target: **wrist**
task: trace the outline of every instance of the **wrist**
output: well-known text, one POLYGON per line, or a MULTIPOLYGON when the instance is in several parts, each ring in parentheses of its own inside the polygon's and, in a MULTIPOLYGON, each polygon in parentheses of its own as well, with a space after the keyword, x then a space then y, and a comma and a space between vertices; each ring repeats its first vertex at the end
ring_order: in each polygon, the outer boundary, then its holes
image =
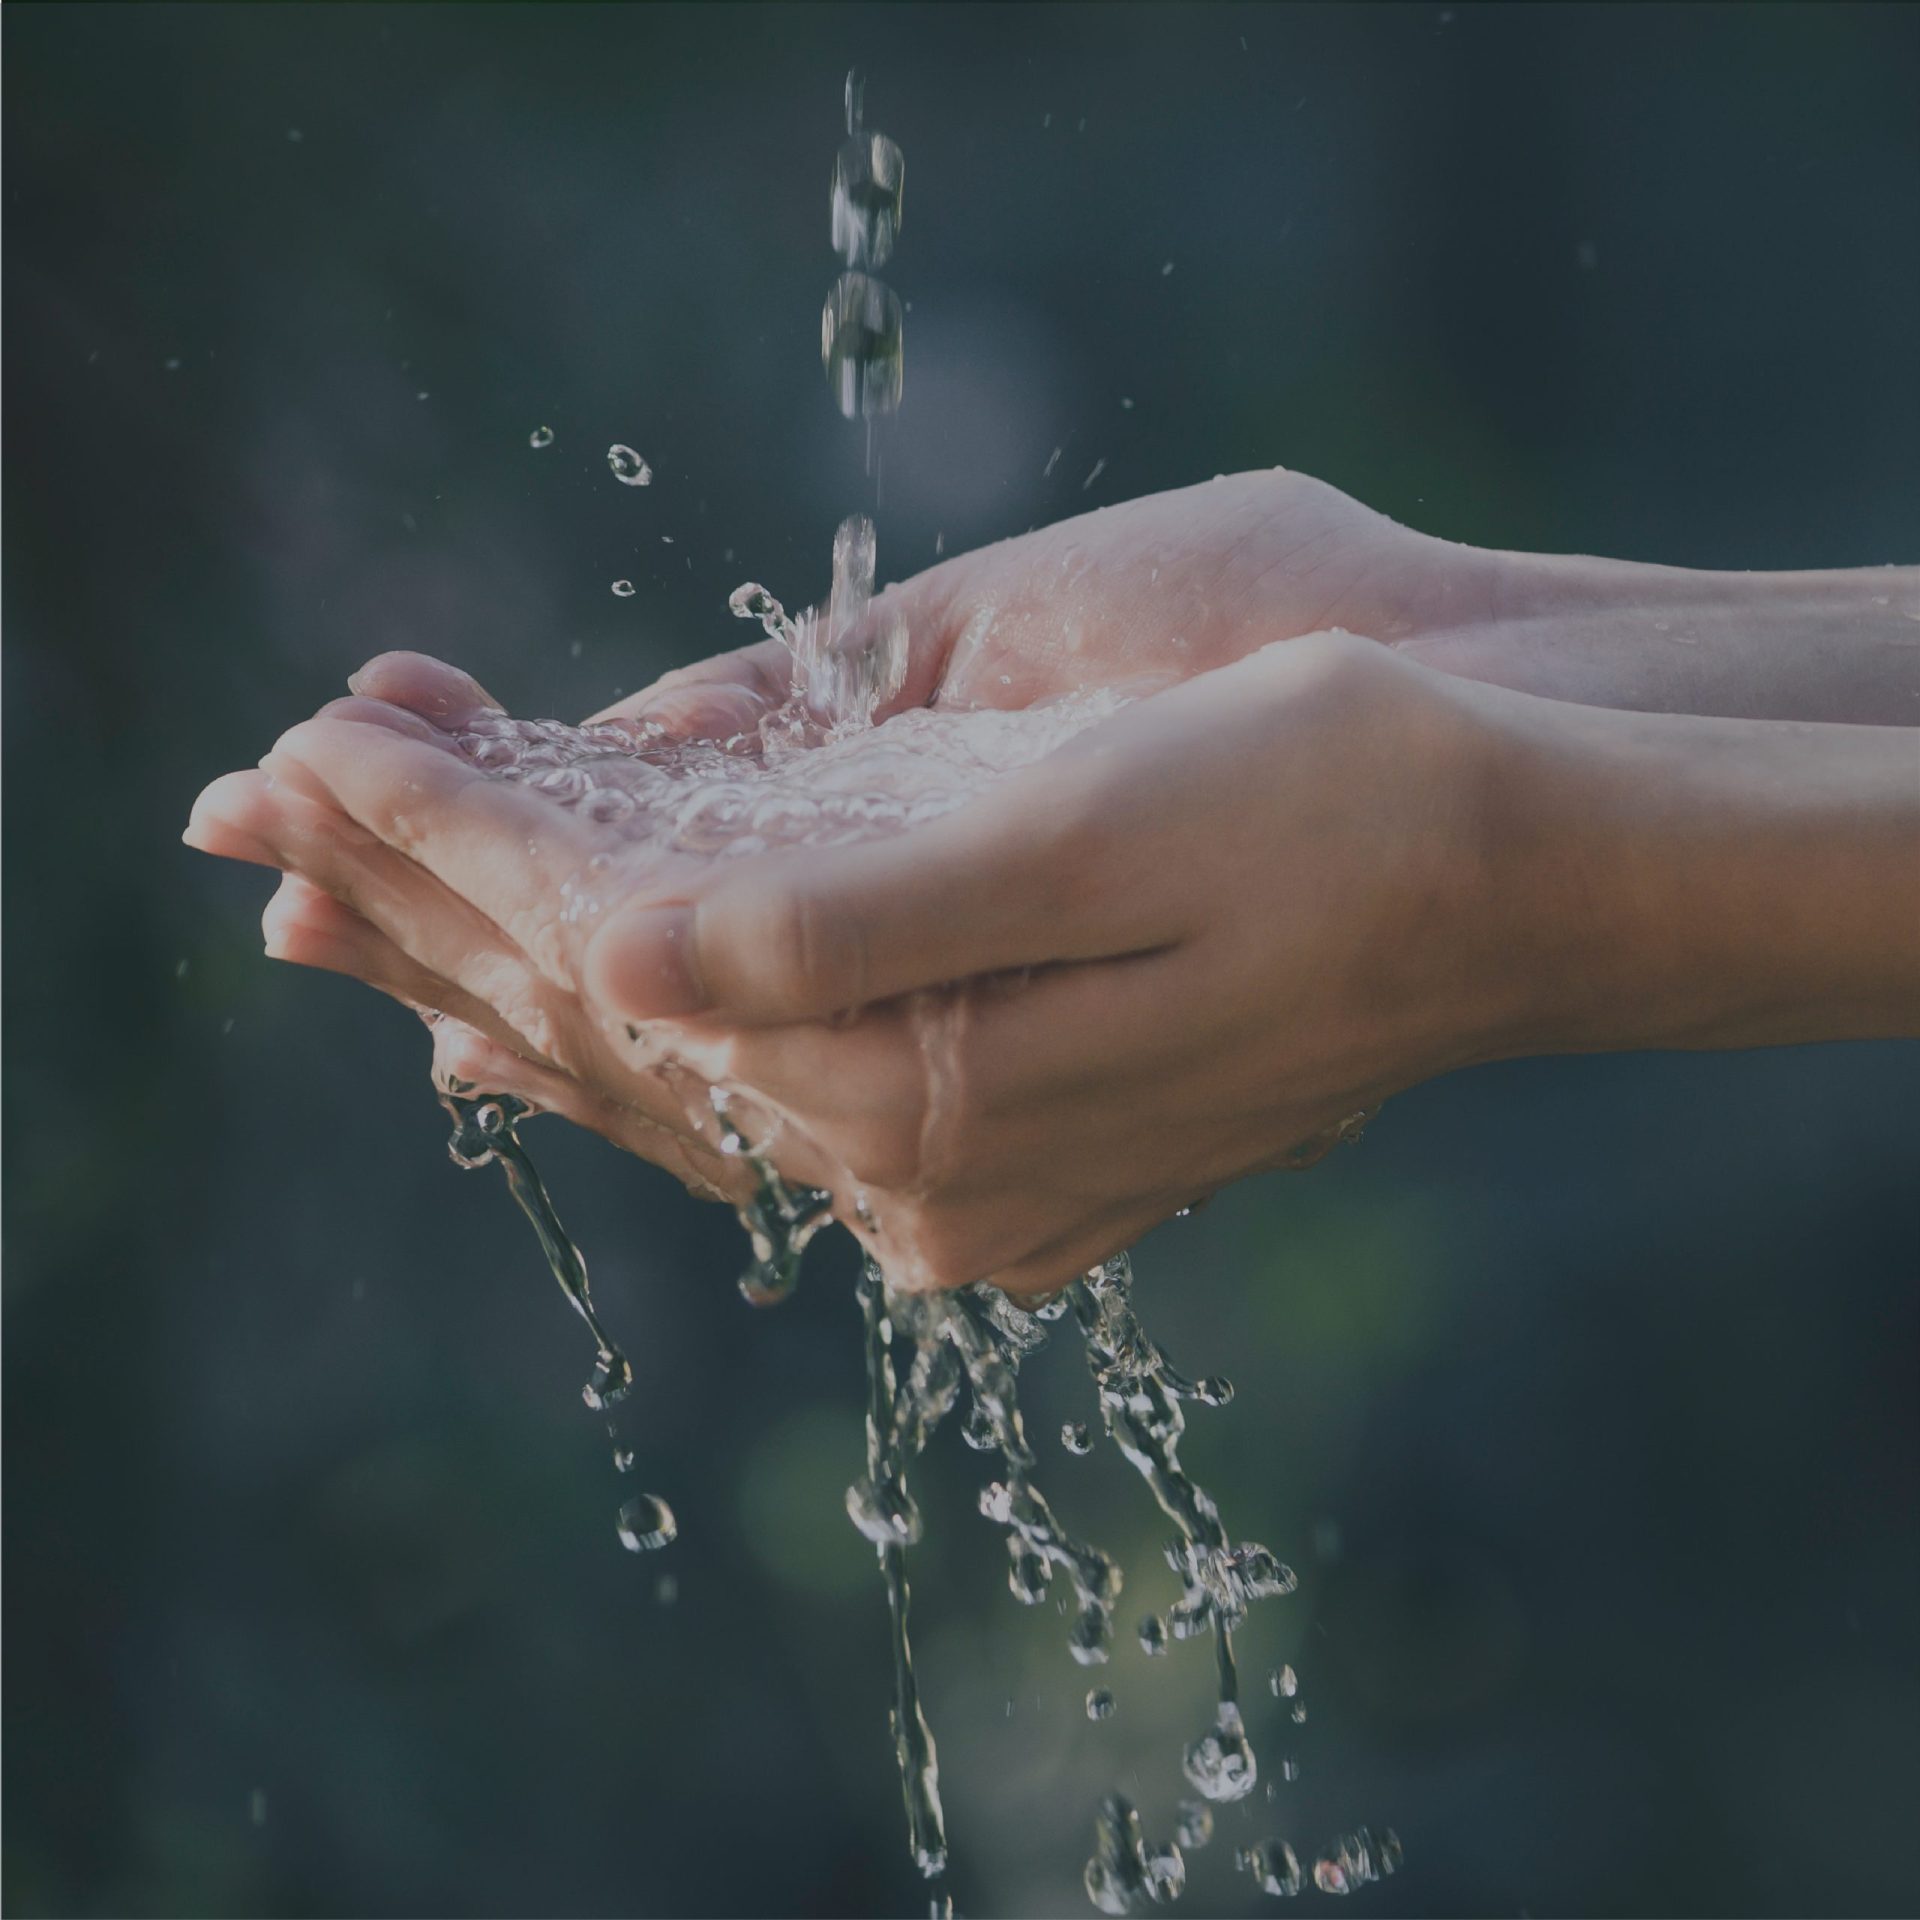
POLYGON ((1494 694, 1483 698, 1487 865, 1501 910, 1502 990, 1492 1049, 1497 1054, 1758 1045, 1920 1031, 1920 911, 1915 911, 1912 875, 1920 865, 1920 736, 1892 729, 1812 726, 1603 711, 1494 694))
POLYGON ((1638 711, 1861 724, 1920 725, 1920 569, 1895 567, 1825 572, 1756 574, 1693 570, 1587 557, 1488 552, 1474 557, 1474 617, 1429 628, 1398 647, 1424 664, 1460 677, 1585 705, 1638 711))

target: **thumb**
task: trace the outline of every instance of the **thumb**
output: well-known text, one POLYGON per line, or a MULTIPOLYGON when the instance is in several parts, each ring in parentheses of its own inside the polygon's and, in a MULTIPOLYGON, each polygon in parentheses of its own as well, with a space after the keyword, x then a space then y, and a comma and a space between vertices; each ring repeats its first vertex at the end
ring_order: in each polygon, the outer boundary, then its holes
POLYGON ((1122 883, 1129 862, 1084 808, 1044 803, 1052 797, 1015 778, 1024 796, 1004 790, 930 825, 870 845, 771 854, 740 865, 683 902, 641 904, 613 914, 598 930, 584 957, 585 984, 593 996, 633 1019, 672 1018, 710 1011, 747 1025, 816 1019, 922 988, 1007 969, 1105 957, 1159 945, 1171 932, 1150 924, 1139 889, 1122 883))

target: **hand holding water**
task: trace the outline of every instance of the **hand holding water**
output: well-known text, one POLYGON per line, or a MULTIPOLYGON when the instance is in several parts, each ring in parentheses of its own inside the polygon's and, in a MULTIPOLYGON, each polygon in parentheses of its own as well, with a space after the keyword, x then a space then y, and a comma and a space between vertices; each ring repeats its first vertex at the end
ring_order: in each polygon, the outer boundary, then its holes
MULTIPOLYGON (((949 817, 887 843, 624 876, 589 929, 568 923, 562 883, 594 854, 583 824, 448 759, 446 729, 486 697, 452 671, 404 657, 374 663, 354 701, 288 736, 262 775, 230 776, 196 813, 198 843, 298 870, 268 917, 285 956, 343 968, 462 1023, 440 1029, 478 1080, 575 1117, 709 1186, 734 1172, 712 1150, 704 1081, 753 1088, 782 1169, 828 1187, 901 1278, 1051 1285, 1238 1172, 1312 1155, 1395 1089, 1474 1058, 1569 1047, 1720 1043, 1892 1030, 1912 1019, 1912 953, 1884 867, 1910 840, 1911 736, 1595 713, 1423 671, 1379 646, 1334 636, 1277 648, 1324 614, 1480 680, 1609 675, 1621 705, 1674 705, 1696 660, 1807 600, 1721 577, 1477 553, 1406 533, 1314 483, 1264 474, 1148 500, 953 562, 895 592, 915 637, 899 705, 1016 706, 1102 682, 1153 696, 949 817), (685 1073, 634 1060, 627 1022, 671 1018, 685 1073), (1676 619, 1693 627, 1684 650, 1658 641, 1676 619)), ((747 732, 785 696, 785 655, 762 645, 677 676, 615 712, 685 733, 747 732)), ((1890 574, 1883 618, 1848 612, 1863 641, 1817 681, 1820 700, 1879 699, 1912 585, 1890 574)), ((1736 681, 1748 707, 1796 710, 1799 648, 1769 676, 1749 646, 1736 681)), ((1729 711, 1711 680, 1694 704, 1729 711)))

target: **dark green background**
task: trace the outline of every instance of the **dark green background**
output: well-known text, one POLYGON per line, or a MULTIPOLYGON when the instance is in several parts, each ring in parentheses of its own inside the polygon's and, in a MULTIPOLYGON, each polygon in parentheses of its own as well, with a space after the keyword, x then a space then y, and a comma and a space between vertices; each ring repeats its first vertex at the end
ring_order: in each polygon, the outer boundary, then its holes
MULTIPOLYGON (((834 418, 816 362, 842 70, 867 66, 869 118, 906 149, 907 401, 887 457, 882 572, 1111 499, 1275 461, 1319 473, 1415 524, 1461 538, 1748 568, 1920 559, 1920 14, 1909 8, 1086 8, 40 7, 5 8, 6 1230, 4 1903, 21 1914, 847 1913, 914 1910, 889 1746, 882 1603, 839 1496, 860 1457, 859 1360, 844 1248, 817 1251, 801 1300, 759 1317, 734 1297, 735 1227, 597 1143, 530 1130, 641 1375, 627 1431, 684 1532, 656 1562, 620 1552, 605 1435, 577 1403, 588 1351, 496 1180, 450 1169, 415 1024, 357 988, 259 958, 261 879, 179 847, 190 797, 394 644, 446 653, 524 710, 573 714, 735 637, 724 595, 751 574, 794 601, 820 591, 832 524, 859 496, 859 438, 834 418), (648 492, 612 486, 600 456, 618 438, 655 464, 648 492)), ((1147 1245, 1141 1289, 1175 1356, 1242 1386, 1189 1448, 1237 1531, 1267 1540, 1305 1576, 1245 1637, 1249 1667, 1298 1666, 1309 1724, 1255 1694, 1262 1765, 1298 1754, 1300 1781, 1222 1821, 1187 1910, 1261 1909, 1228 1843, 1393 1824, 1407 1869, 1353 1903, 1366 1912, 1907 1913, 1920 1906, 1920 1259, 1913 1049, 1866 1047, 1542 1063, 1475 1072, 1396 1102, 1358 1153, 1237 1191, 1147 1245)), ((1090 1727, 1057 1617, 1013 1605, 996 1536, 969 1511, 982 1464, 946 1434, 929 1471, 916 1612, 966 1912, 1075 1911, 1095 1800, 1120 1784, 1168 1831, 1179 1745, 1205 1718, 1206 1653, 1116 1654, 1117 1718, 1090 1727)), ((1046 1476, 1062 1509, 1129 1556, 1128 1617, 1168 1598, 1156 1519, 1119 1463, 1058 1458, 1046 1476)), ((1034 1374, 1038 1429, 1090 1411, 1070 1338, 1034 1374)))

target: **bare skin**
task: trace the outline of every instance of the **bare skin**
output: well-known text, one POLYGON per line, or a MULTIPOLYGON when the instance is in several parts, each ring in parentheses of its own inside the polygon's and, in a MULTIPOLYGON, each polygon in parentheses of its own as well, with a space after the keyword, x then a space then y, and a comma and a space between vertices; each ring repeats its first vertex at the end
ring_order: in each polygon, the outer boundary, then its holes
MULTIPOLYGON (((350 700, 284 737, 259 773, 229 776, 202 796, 188 839, 289 873, 266 918, 270 953, 359 975, 414 1005, 442 1010, 436 1065, 566 1114, 711 1189, 735 1176, 706 1142, 701 1082, 750 1085, 780 1122, 773 1154, 794 1177, 831 1187, 896 1272, 925 1284, 1053 1285, 1239 1173, 1302 1160, 1396 1090, 1470 1061, 1530 1052, 1653 1045, 1735 1045, 1920 1030, 1920 735, 1903 729, 1597 712, 1481 682, 1608 679, 1618 706, 1882 716, 1913 700, 1920 587, 1911 573, 1768 580, 1480 553, 1409 534, 1313 482, 1265 474, 1144 501, 961 559, 897 590, 916 639, 903 702, 1019 705, 1104 679, 1161 690, 951 818, 874 847, 748 860, 670 887, 636 867, 588 935, 564 927, 556 888, 593 853, 585 824, 458 762, 440 728, 485 696, 461 675, 408 655, 372 663, 350 700), (635 1066, 628 1021, 669 1018, 695 1079, 635 1066), (1390 647, 1311 630, 1336 619, 1390 647), (1800 645, 1768 648, 1769 619, 1800 645)), ((623 709, 705 735, 742 731, 785 693, 784 656, 757 647, 676 676, 623 709)))

